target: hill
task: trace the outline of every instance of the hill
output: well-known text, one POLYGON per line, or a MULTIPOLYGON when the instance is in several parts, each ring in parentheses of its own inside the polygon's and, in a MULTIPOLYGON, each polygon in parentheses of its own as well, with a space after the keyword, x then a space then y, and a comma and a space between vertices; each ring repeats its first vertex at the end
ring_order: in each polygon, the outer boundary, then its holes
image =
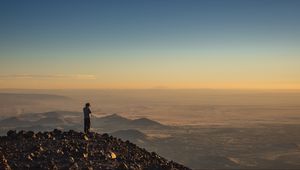
POLYGON ((117 124, 122 125, 126 125, 130 123, 130 119, 128 119, 119 115, 115 113, 116 114, 107 115, 109 116, 99 117, 93 117, 92 120, 96 123, 102 125, 111 125, 111 124, 115 125, 117 124))
POLYGON ((32 122, 21 120, 20 118, 16 117, 11 117, 1 120, 0 121, 1 127, 9 127, 22 126, 30 124, 32 122))
POLYGON ((7 136, 0 136, 0 169, 82 169, 101 169, 124 170, 130 169, 135 170, 187 170, 190 169, 173 161, 169 161, 153 152, 151 153, 143 149, 128 141, 125 142, 120 139, 115 138, 106 134, 101 135, 97 133, 91 133, 87 135, 82 133, 71 130, 67 132, 56 130, 49 132, 41 132, 35 133, 31 131, 21 131, 17 132, 11 130, 7 132, 7 136))
POLYGON ((125 129, 164 129, 169 128, 168 126, 147 118, 129 119, 121 116, 117 114, 113 114, 111 115, 110 115, 102 117, 93 117, 92 119, 92 123, 94 127, 103 128, 108 130, 111 129, 113 130, 118 129, 122 130, 125 129))

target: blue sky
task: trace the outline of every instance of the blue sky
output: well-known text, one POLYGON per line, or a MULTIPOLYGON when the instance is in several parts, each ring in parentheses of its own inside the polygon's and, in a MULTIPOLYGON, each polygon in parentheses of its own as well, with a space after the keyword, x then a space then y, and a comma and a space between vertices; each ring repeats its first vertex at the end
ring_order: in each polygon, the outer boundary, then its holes
POLYGON ((145 1, 141 0, 89 1, 37 1, 22 1, 9 0, 1 1, 0 10, 0 63, 2 87, 11 87, 20 88, 20 82, 24 83, 23 87, 36 88, 37 84, 41 84, 46 88, 64 88, 71 86, 62 80, 56 80, 57 75, 62 75, 75 82, 80 80, 72 80, 78 75, 94 76, 90 83, 80 84, 73 88, 148 88, 155 86, 164 86, 172 88, 231 88, 241 88, 250 83, 254 88, 258 87, 265 88, 272 84, 277 88, 298 88, 300 83, 300 71, 298 67, 300 59, 300 9, 300 1, 252 0, 235 0, 185 1, 181 0, 145 1), (51 83, 55 80, 56 84, 51 83))

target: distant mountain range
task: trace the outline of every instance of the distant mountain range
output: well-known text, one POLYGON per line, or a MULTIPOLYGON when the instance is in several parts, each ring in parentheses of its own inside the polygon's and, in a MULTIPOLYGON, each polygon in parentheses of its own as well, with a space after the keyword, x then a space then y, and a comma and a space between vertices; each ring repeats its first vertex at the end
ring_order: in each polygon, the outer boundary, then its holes
POLYGON ((167 128, 169 127, 160 123, 147 118, 129 119, 121 116, 117 114, 113 114, 103 117, 98 117, 100 118, 94 117, 92 119, 92 126, 96 128, 103 128, 107 130, 112 131, 120 129, 120 130, 129 129, 162 129, 167 128))
POLYGON ((74 106, 74 100, 68 97, 59 95, 45 94, 31 94, 11 93, 0 93, 0 117, 3 116, 7 117, 8 116, 21 114, 31 112, 47 111, 54 110, 58 108, 63 108, 61 109, 67 110, 73 106, 74 106))
MULTIPOLYGON (((34 131, 42 129, 46 130, 50 130, 54 128, 58 128, 64 130, 68 130, 72 128, 76 130, 82 130, 82 112, 57 111, 51 111, 53 112, 20 114, 21 115, 10 117, 0 120, 0 132, 4 133, 8 129, 19 129, 34 130, 34 131)), ((91 119, 92 123, 92 128, 95 129, 100 130, 103 132, 112 132, 120 130, 135 129, 135 130, 164 129, 169 128, 169 126, 160 123, 147 118, 131 119, 126 118, 116 114, 106 116, 102 117, 97 117, 93 116, 91 119)))

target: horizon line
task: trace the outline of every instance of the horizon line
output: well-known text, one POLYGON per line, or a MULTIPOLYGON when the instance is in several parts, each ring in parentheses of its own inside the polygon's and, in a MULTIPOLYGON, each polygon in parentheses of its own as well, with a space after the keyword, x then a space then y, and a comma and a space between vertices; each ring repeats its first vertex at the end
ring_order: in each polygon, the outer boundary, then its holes
POLYGON ((263 91, 283 91, 281 90, 290 91, 300 91, 300 88, 0 88, 0 92, 2 90, 245 90, 254 91, 252 90, 263 91))

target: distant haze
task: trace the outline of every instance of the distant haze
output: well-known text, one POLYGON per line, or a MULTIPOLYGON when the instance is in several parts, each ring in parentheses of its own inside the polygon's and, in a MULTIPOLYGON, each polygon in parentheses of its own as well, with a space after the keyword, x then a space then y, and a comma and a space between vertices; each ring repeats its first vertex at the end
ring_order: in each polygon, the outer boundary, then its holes
POLYGON ((13 93, 9 100, 3 93, 0 95, 1 105, 1 115, 8 115, 32 112, 37 112, 58 110, 81 111, 85 102, 91 102, 93 114, 101 116, 116 113, 124 116, 133 118, 146 117, 168 124, 225 124, 262 123, 299 123, 300 117, 300 91, 291 91, 233 90, 6 90, 4 94, 13 93), (12 99, 16 94, 32 94, 27 96, 32 98, 25 99, 26 95, 22 99, 18 95, 16 99, 12 99), (34 94, 51 94, 42 99, 34 94))
POLYGON ((70 130, 82 131, 83 119, 82 109, 86 102, 90 102, 92 113, 91 122, 92 132, 109 133, 116 137, 131 141, 141 147, 160 154, 164 157, 181 163, 195 169, 236 169, 300 169, 299 161, 300 155, 299 151, 300 141, 299 130, 300 114, 300 91, 291 90, 189 90, 153 90, 4 90, 0 91, 0 135, 4 135, 10 129, 22 130, 47 131, 57 128, 65 131, 70 130))

